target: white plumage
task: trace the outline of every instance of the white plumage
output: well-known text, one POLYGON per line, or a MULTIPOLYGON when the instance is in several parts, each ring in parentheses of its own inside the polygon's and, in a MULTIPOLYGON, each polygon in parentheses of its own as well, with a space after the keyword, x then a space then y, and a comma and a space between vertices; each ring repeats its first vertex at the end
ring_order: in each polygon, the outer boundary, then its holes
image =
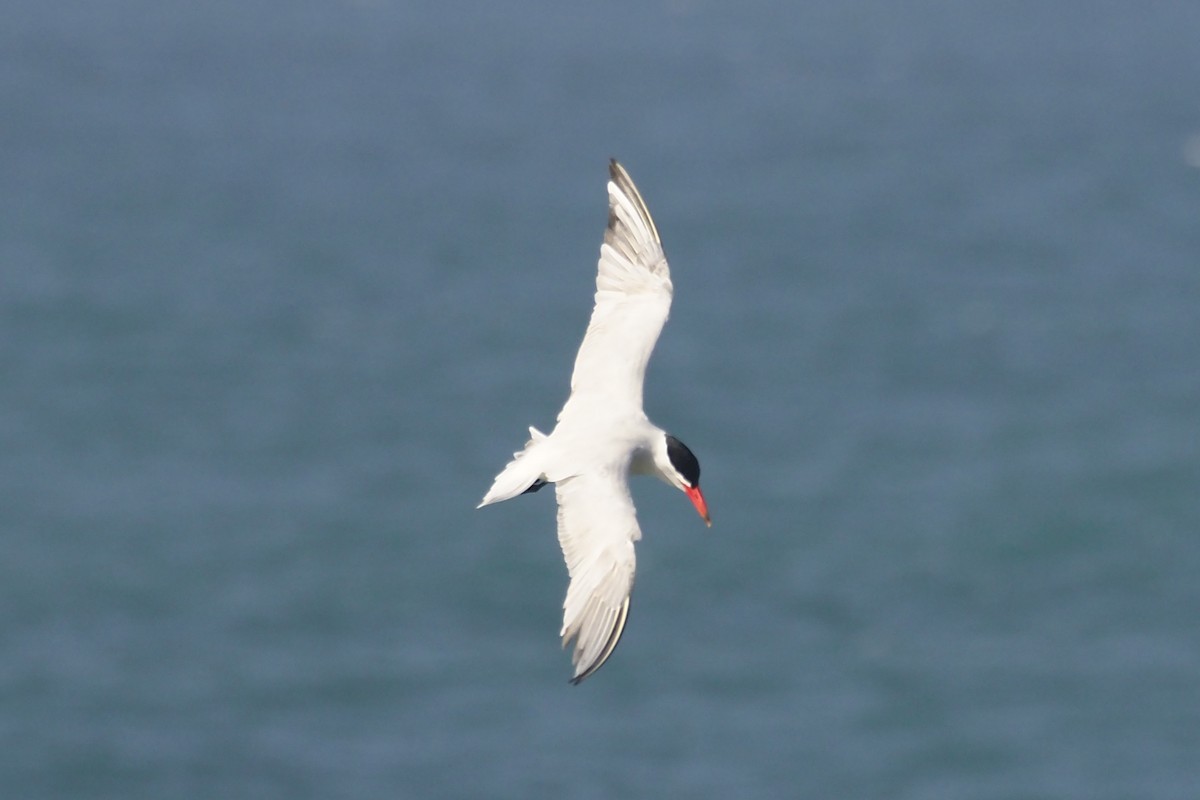
POLYGON ((642 197, 624 169, 615 160, 610 163, 609 218, 598 265, 594 309, 572 373, 571 395, 560 412, 555 430, 547 436, 530 427, 531 439, 498 476, 480 504, 480 508, 555 482, 558 507, 558 536, 571 580, 564 603, 563 645, 575 640, 573 682, 578 683, 599 668, 613 652, 626 624, 635 571, 634 543, 642 537, 628 486, 629 474, 651 474, 686 492, 707 523, 709 514, 699 487, 699 464, 686 446, 649 422, 643 411, 643 381, 647 363, 670 310, 673 287, 659 235, 642 197))

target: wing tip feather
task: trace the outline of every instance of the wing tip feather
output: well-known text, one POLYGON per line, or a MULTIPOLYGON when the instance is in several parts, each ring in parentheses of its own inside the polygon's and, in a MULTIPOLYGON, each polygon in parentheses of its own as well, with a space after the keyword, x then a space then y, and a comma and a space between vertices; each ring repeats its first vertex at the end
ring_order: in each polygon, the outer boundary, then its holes
MULTIPOLYGON (((652 235, 655 243, 661 248, 661 238, 647 205, 633 181, 625 169, 615 158, 611 158, 609 164, 610 181, 621 193, 631 201, 646 227, 652 235)), ((612 229, 618 220, 611 202, 607 228, 612 229)))
POLYGON ((615 650, 622 636, 628 617, 630 602, 630 597, 626 596, 621 606, 616 620, 604 646, 592 663, 576 673, 568 682, 572 685, 577 685, 594 673, 603 666, 615 650))

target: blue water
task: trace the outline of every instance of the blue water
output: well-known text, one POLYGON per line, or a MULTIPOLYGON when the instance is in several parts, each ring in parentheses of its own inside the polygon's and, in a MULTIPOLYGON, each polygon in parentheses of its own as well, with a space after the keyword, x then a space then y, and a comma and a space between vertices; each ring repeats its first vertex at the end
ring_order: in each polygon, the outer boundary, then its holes
POLYGON ((17 2, 0 31, 0 787, 11 798, 1195 798, 1200 778, 1200 8, 1195 3, 621 3, 581 10, 535 3, 17 2), (547 492, 476 512, 473 507, 531 424, 551 427, 590 308, 609 156, 622 158, 653 208, 672 263, 676 305, 650 368, 647 410, 699 454, 715 527, 707 531, 682 496, 650 480, 634 487, 644 533, 629 630, 612 661, 578 688, 556 638, 565 579, 547 492))

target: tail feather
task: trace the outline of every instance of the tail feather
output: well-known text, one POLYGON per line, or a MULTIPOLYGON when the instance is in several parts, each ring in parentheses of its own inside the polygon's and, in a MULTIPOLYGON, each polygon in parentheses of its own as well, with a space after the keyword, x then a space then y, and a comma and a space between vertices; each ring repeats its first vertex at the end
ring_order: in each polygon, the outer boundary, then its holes
POLYGON ((545 482, 541 460, 536 457, 537 446, 549 437, 532 426, 528 429, 531 437, 524 449, 515 453, 513 458, 499 474, 477 508, 510 499, 523 493, 540 481, 545 482))

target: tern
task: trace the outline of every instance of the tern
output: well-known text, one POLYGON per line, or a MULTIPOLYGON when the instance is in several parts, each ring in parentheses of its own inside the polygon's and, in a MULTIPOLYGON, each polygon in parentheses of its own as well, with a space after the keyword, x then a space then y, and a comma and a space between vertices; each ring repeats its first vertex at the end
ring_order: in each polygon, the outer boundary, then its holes
POLYGON ((707 525, 712 524, 701 488, 699 460, 683 442, 651 423, 643 411, 643 384, 647 363, 670 310, 673 288, 660 237, 643 198, 623 167, 612 159, 607 186, 610 215, 599 257, 594 310, 574 364, 569 396, 549 436, 530 426, 530 439, 497 476, 478 508, 555 484, 558 537, 570 577, 560 635, 565 649, 574 639, 572 684, 577 684, 598 670, 614 652, 626 625, 635 571, 635 543, 642 537, 628 483, 630 475, 652 475, 685 493, 707 525))

